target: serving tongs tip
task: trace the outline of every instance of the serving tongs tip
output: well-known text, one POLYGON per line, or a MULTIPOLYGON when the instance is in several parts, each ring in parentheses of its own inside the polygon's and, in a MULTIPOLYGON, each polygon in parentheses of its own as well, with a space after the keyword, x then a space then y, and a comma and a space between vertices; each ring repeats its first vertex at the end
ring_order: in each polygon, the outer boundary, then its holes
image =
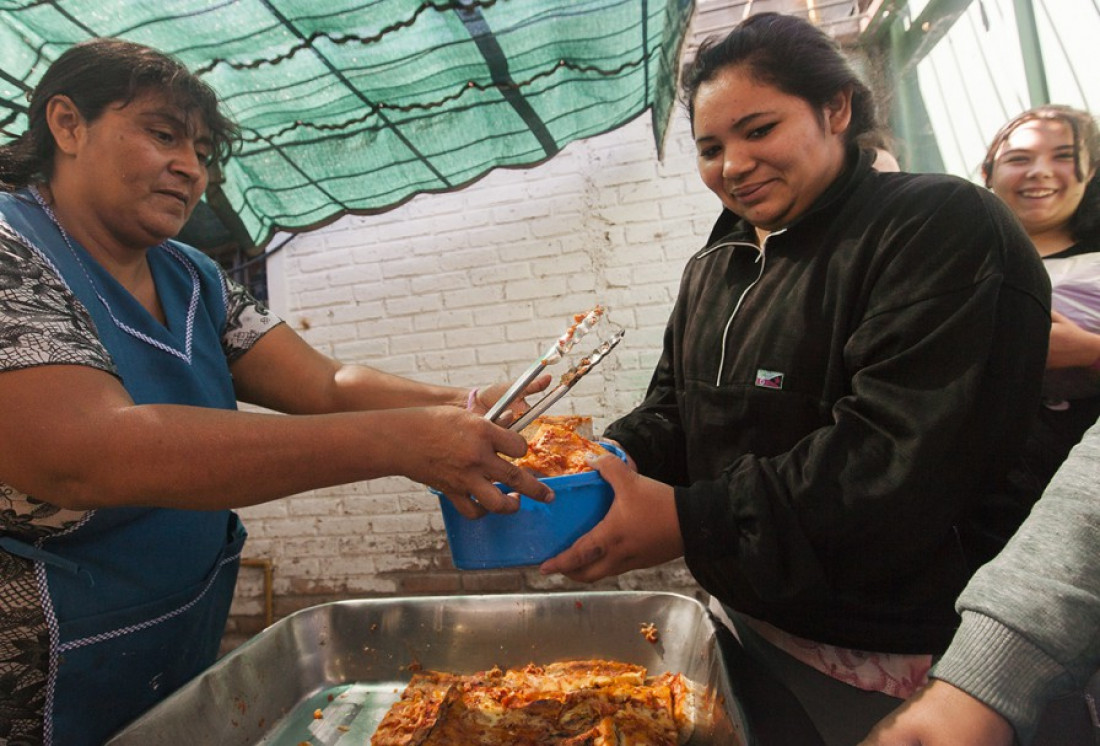
POLYGON ((526 412, 509 426, 510 430, 520 431, 544 413, 554 404, 567 394, 588 372, 609 354, 612 349, 619 344, 625 334, 625 330, 620 328, 598 346, 587 356, 583 358, 562 375, 558 385, 546 394, 526 412))
POLYGON ((544 355, 539 361, 545 365, 550 365, 558 362, 571 351, 577 342, 597 325, 606 313, 606 309, 602 306, 598 305, 586 314, 575 314, 573 323, 544 355))
MULTIPOLYGON (((508 407, 523 395, 526 388, 549 366, 557 363, 574 348, 577 342, 594 328, 607 314, 605 306, 597 305, 591 311, 574 315, 573 322, 545 353, 515 381, 505 393, 488 411, 485 417, 494 423, 508 407)), ((511 425, 511 429, 521 429, 567 392, 590 368, 601 360, 622 338, 625 331, 618 327, 616 332, 590 354, 562 376, 562 382, 519 419, 511 425), (536 408, 541 408, 537 414, 530 416, 536 408)))

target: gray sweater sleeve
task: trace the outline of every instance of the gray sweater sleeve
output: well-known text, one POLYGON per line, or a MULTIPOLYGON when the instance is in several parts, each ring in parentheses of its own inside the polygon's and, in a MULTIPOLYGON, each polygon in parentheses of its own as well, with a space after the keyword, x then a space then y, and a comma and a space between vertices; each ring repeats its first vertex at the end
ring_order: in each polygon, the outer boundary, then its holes
POLYGON ((1059 470, 1025 522, 999 555, 976 573, 956 603, 963 621, 948 650, 931 673, 985 702, 1011 721, 1021 742, 1029 743, 1046 700, 1081 688, 1100 665, 1100 433, 1099 422, 1086 433, 1059 470))

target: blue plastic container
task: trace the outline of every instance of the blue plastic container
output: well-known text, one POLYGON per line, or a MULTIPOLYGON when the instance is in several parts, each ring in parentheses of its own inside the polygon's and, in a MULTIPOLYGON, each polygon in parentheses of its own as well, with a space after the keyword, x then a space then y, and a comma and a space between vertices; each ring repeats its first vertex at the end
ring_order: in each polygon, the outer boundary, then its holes
MULTIPOLYGON (((581 473, 540 479, 554 490, 555 500, 547 505, 521 495, 519 511, 511 514, 489 514, 478 519, 467 519, 458 512, 450 501, 438 493, 453 563, 458 569, 471 570, 536 565, 564 551, 599 522, 608 511, 613 500, 613 490, 596 470, 581 473)), ((600 443, 602 447, 623 459, 622 451, 609 444, 600 443)))

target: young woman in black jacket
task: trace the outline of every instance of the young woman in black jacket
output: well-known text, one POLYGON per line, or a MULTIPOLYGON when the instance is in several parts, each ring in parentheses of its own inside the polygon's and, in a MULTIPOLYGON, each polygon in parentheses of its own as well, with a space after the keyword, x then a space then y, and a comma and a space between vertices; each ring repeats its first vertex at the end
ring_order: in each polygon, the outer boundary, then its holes
POLYGON ((852 743, 924 681, 933 656, 944 651, 959 620, 952 605, 973 571, 1001 547, 1027 512, 992 510, 1039 398, 1049 325, 1050 284, 1026 236, 1005 206, 990 193, 953 176, 874 172, 872 151, 860 151, 855 138, 876 126, 872 97, 830 37, 793 15, 752 16, 723 39, 703 45, 686 77, 684 95, 697 147, 699 173, 724 207, 707 245, 689 261, 665 335, 664 348, 644 401, 604 433, 623 446, 636 470, 604 458, 596 466, 615 489, 616 499, 605 521, 541 569, 586 582, 681 557, 748 650, 798 696, 827 743, 852 743))

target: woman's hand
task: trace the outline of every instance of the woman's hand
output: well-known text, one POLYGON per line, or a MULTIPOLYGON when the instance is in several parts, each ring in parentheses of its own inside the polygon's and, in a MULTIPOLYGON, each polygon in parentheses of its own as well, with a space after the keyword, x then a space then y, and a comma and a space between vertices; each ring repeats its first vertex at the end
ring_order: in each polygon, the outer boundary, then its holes
POLYGON ((526 453, 527 444, 521 435, 501 427, 474 413, 450 407, 433 407, 419 409, 391 410, 384 415, 391 419, 393 431, 388 438, 390 455, 396 465, 396 472, 442 492, 461 514, 469 518, 479 518, 488 512, 511 513, 519 509, 519 493, 540 501, 553 499, 553 491, 534 476, 500 455, 518 457, 526 453), (505 484, 514 492, 504 494, 493 482, 505 484))
POLYGON ((560 573, 575 581, 592 582, 631 570, 654 566, 683 556, 683 545, 674 500, 672 487, 640 475, 633 471, 616 456, 600 457, 595 463, 597 469, 613 488, 615 497, 607 516, 588 533, 580 538, 567 550, 543 563, 539 570, 544 574, 560 573))
MULTIPOLYGON (((550 374, 544 373, 527 386, 520 397, 510 404, 508 409, 502 412, 497 422, 506 426, 524 413, 530 408, 525 399, 530 396, 546 389, 552 379, 550 374)), ((476 414, 485 414, 508 390, 512 384, 506 382, 478 388, 473 390, 468 401, 468 408, 476 414)))
POLYGON ((1100 335, 1087 331, 1059 312, 1051 311, 1052 323, 1046 368, 1052 369, 1094 366, 1100 359, 1100 335))
POLYGON ((968 746, 1011 746, 1014 742, 1013 728, 1006 719, 986 704, 945 681, 934 679, 879 723, 858 746, 957 746, 961 744, 968 746))
POLYGON ((637 472, 638 470, 637 465, 633 458, 619 442, 610 438, 600 438, 599 443, 612 445, 622 451, 625 457, 627 466, 629 467, 631 471, 637 472))

